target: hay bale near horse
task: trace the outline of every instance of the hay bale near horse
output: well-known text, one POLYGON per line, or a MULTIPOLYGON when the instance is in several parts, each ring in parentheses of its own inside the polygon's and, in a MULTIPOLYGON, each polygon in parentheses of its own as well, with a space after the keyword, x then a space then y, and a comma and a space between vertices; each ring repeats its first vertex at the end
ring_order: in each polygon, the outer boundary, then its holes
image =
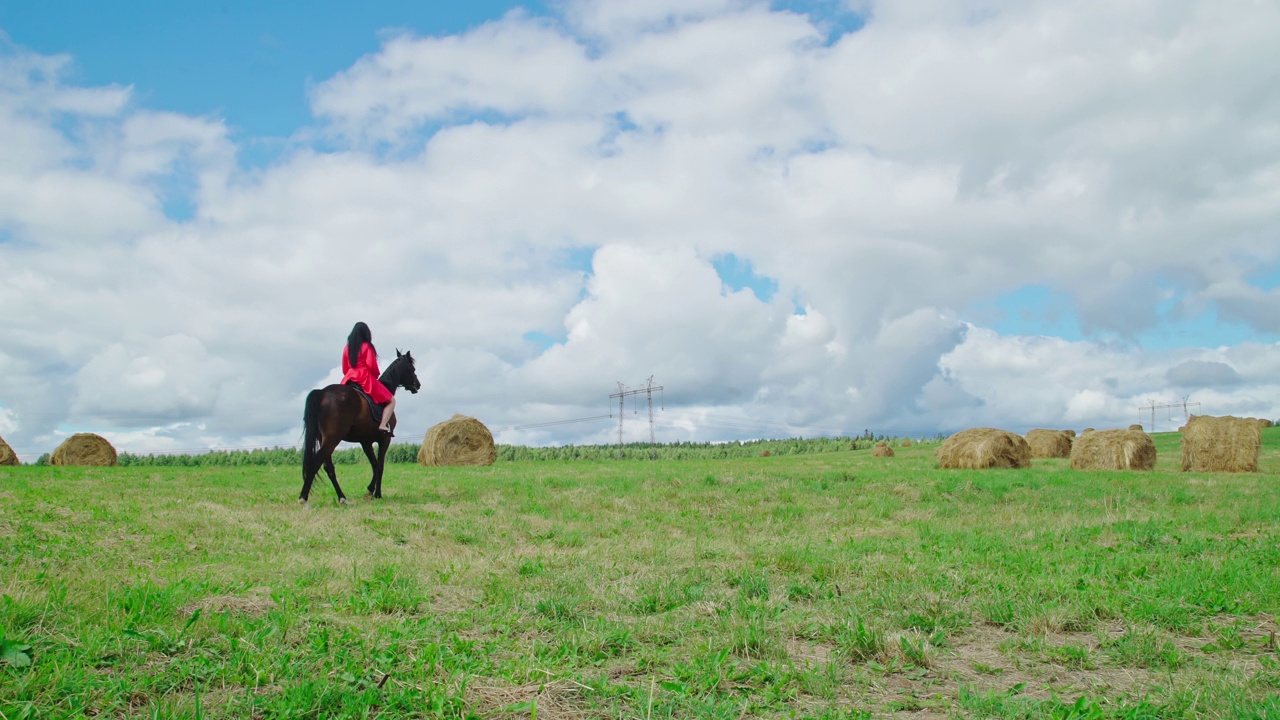
POLYGON ((1228 416, 1218 417, 1193 415, 1186 424, 1182 439, 1182 470, 1198 472, 1257 472, 1261 443, 1261 429, 1255 419, 1228 416))
POLYGON ((0 438, 0 466, 15 466, 21 464, 16 454, 9 445, 5 442, 3 438, 0 438))
POLYGON ((76 433, 64 440, 52 453, 49 460, 50 465, 59 466, 116 466, 118 457, 117 451, 105 438, 93 433, 76 433))
POLYGON ((1025 468, 1031 465, 1031 449, 1026 440, 1015 433, 992 428, 973 428, 956 433, 949 437, 935 453, 941 468, 983 469, 990 468, 1025 468))
POLYGON ((1064 431, 1045 429, 1034 429, 1027 432, 1025 438, 1031 449, 1033 458, 1065 458, 1070 456, 1072 444, 1071 436, 1064 431))
POLYGON ((431 427, 426 434, 417 457, 419 463, 426 466, 473 466, 492 465, 497 459, 496 447, 491 432, 477 419, 456 413, 450 419, 431 427))
POLYGON ((872 454, 873 457, 895 457, 895 453, 886 441, 879 441, 873 449, 872 454))
POLYGON ((1070 467, 1076 470, 1152 470, 1155 466, 1157 455, 1154 443, 1150 436, 1141 430, 1129 430, 1115 429, 1086 433, 1074 441, 1070 456, 1070 467))
POLYGON ((900 443, 900 447, 913 447, 916 443, 910 438, 904 438, 900 443))
POLYGON ((1078 434, 1072 429, 1067 429, 1062 431, 1062 432, 1066 434, 1071 438, 1075 438, 1078 434))
POLYGON ((1128 429, 1131 431, 1145 431, 1144 425, 1138 424, 1131 424, 1128 429))
POLYGON ((1273 420, 1260 418, 1255 420, 1260 429, 1270 428, 1273 427, 1273 420))

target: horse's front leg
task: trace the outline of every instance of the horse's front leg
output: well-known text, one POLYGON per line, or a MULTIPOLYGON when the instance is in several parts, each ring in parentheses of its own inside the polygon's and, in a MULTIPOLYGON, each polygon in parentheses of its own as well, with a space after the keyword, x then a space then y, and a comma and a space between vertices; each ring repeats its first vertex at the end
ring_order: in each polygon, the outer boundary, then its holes
POLYGON ((367 488, 366 499, 376 497, 381 498, 380 489, 378 486, 380 464, 377 457, 373 451, 372 442, 368 441, 363 441, 361 445, 371 465, 373 471, 370 482, 367 488))
POLYGON ((341 506, 350 504, 349 500, 345 496, 338 482, 334 465, 330 456, 325 459, 324 464, 324 468, 338 496, 338 502, 341 506))

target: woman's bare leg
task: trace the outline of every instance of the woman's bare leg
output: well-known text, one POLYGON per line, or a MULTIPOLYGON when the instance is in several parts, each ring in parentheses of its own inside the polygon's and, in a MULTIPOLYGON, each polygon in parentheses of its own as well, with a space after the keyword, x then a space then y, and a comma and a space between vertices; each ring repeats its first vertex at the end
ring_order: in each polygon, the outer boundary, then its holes
POLYGON ((379 431, 384 432, 390 432, 390 428, 389 425, 393 415, 396 402, 394 395, 387 403, 382 414, 382 422, 379 431))

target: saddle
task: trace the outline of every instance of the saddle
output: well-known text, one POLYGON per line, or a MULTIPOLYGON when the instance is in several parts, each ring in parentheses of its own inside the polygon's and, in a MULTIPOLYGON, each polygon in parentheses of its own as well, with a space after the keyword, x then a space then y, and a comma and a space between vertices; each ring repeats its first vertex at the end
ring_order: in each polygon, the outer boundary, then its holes
POLYGON ((367 404, 376 425, 380 426, 382 422, 383 411, 386 405, 376 404, 370 395, 357 383, 353 381, 348 381, 346 385, 357 391, 367 404))

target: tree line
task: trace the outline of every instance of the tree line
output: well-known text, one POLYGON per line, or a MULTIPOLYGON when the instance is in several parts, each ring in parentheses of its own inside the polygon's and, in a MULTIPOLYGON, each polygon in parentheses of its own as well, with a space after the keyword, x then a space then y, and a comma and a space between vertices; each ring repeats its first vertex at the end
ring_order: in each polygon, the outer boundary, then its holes
MULTIPOLYGON (((754 440, 718 442, 679 442, 650 445, 645 442, 626 443, 621 446, 623 460, 661 459, 667 460, 745 458, 765 455, 778 456, 813 454, 869 449, 879 440, 898 445, 903 438, 868 432, 856 437, 830 437, 754 440)), ((289 447, 277 447, 268 449, 238 450, 215 450, 198 454, 146 454, 120 453, 117 461, 120 466, 171 466, 192 467, 215 466, 285 466, 301 464, 301 449, 289 447)), ((567 445, 551 447, 535 447, 519 445, 497 445, 497 459, 509 462, 538 461, 610 460, 619 458, 619 445, 567 445)), ((387 463, 416 463, 420 445, 401 443, 391 445, 386 456, 387 463)), ((333 462, 337 465, 367 464, 362 448, 350 447, 334 451, 333 462)), ((40 465, 49 463, 45 454, 35 464, 40 465)))

